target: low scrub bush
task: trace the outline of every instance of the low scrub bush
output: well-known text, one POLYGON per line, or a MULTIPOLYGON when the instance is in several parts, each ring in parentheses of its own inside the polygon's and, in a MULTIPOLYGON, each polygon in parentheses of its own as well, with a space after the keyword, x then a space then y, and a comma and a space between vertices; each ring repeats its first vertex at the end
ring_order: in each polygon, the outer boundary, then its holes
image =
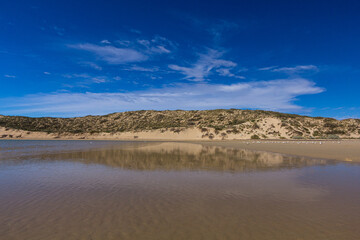
POLYGON ((327 135, 326 138, 329 139, 339 139, 341 138, 337 135, 331 134, 329 135, 327 135))
POLYGON ((259 139, 261 138, 257 135, 255 134, 251 136, 251 139, 259 139))

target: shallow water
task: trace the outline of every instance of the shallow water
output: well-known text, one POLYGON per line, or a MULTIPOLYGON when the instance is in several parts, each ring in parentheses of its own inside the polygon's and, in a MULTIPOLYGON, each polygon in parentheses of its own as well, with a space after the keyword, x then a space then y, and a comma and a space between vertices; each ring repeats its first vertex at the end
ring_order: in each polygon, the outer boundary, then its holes
POLYGON ((360 233, 360 165, 346 164, 323 160, 289 156, 279 154, 203 146, 199 144, 181 143, 139 142, 53 141, 17 141, 0 141, 0 239, 165 239, 359 239, 360 233))

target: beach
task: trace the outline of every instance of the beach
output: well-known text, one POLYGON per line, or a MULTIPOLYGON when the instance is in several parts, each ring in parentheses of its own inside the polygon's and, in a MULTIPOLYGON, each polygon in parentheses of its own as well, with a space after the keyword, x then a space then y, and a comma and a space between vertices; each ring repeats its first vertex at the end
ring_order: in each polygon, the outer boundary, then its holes
MULTIPOLYGON (((246 150, 241 147, 276 150, 287 149, 291 146, 308 151, 310 143, 286 141, 277 143, 254 141, 185 141, 117 141, 71 140, 0 140, 0 239, 55 239, 92 239, 96 240, 107 239, 179 239, 256 239, 260 240, 275 239, 359 239, 359 214, 360 188, 354 183, 359 182, 359 164, 304 157, 261 151, 246 150)), ((313 154, 318 149, 332 149, 335 145, 356 147, 357 141, 344 141, 340 143, 330 142, 314 144, 313 154)))
POLYGON ((250 140, 238 135, 231 135, 227 138, 221 138, 221 136, 214 134, 214 139, 202 138, 203 133, 198 129, 187 129, 178 133, 170 131, 154 130, 150 131, 132 132, 85 134, 58 134, 42 132, 32 132, 19 130, 0 128, 0 138, 5 139, 30 140, 104 140, 127 141, 167 141, 190 142, 212 146, 218 146, 230 148, 246 149, 258 151, 263 151, 316 158, 352 162, 360 162, 360 139, 345 139, 323 140, 319 139, 295 140, 282 140, 278 139, 272 140, 263 139, 257 140, 250 140))

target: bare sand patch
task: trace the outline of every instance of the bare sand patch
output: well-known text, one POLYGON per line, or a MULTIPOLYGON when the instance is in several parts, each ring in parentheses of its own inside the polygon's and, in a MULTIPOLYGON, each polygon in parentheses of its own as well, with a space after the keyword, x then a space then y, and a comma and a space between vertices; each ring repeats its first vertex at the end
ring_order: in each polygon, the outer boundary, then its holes
POLYGON ((351 162, 360 162, 360 140, 339 140, 337 141, 323 140, 289 141, 281 141, 275 140, 277 141, 220 141, 204 142, 203 145, 210 145, 227 147, 236 148, 241 148, 260 151, 276 152, 279 153, 303 156, 318 158, 330 159, 351 162))

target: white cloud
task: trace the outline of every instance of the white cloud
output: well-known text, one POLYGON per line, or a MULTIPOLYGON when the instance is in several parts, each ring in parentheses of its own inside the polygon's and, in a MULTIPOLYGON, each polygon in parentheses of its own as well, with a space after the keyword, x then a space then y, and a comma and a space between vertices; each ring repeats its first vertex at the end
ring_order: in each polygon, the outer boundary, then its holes
POLYGON ((138 34, 139 34, 143 33, 139 30, 137 29, 132 29, 134 28, 130 29, 130 32, 138 34))
POLYGON ((150 45, 150 41, 148 40, 143 39, 139 39, 138 38, 137 43, 145 47, 149 47, 150 45))
POLYGON ((273 72, 281 72, 289 74, 302 73, 300 72, 311 71, 318 71, 318 67, 314 65, 297 65, 299 66, 289 67, 281 67, 279 68, 275 66, 262 68, 258 69, 264 71, 269 70, 273 72))
POLYGON ((148 72, 154 72, 159 71, 159 68, 157 67, 152 67, 148 68, 134 65, 135 66, 128 67, 130 68, 125 68, 125 70, 133 71, 148 72))
POLYGON ((169 40, 163 37, 157 36, 154 37, 154 38, 150 40, 142 39, 138 39, 136 42, 140 45, 145 48, 145 52, 148 54, 167 54, 171 53, 171 50, 169 49, 173 49, 175 48, 175 44, 174 44, 169 40))
POLYGON ((94 54, 104 61, 105 61, 110 64, 122 64, 134 62, 139 62, 144 61, 148 59, 148 56, 147 56, 140 52, 136 50, 129 48, 120 48, 112 46, 101 46, 93 44, 85 43, 86 44, 81 44, 69 45, 69 47, 90 52, 94 54))
POLYGON ((266 71, 271 70, 278 67, 279 66, 270 66, 268 67, 264 67, 257 69, 261 71, 266 71))
POLYGON ((43 72, 43 74, 47 75, 51 75, 51 73, 49 72, 45 72, 47 71, 43 72))
POLYGON ((173 70, 178 71, 185 75, 185 79, 188 79, 194 81, 204 81, 206 77, 210 75, 212 70, 220 68, 228 67, 226 68, 230 69, 238 65, 231 61, 220 59, 223 53, 216 50, 210 49, 207 54, 199 54, 199 58, 197 62, 190 67, 185 67, 173 64, 168 67, 173 70))
POLYGON ((290 67, 285 67, 273 69, 272 71, 277 72, 284 72, 293 73, 305 71, 312 70, 316 71, 319 69, 314 65, 298 65, 300 66, 290 67))
POLYGON ((66 78, 90 78, 90 75, 85 73, 80 74, 74 73, 76 74, 64 74, 63 76, 66 78))
POLYGON ((108 40, 105 39, 101 41, 101 43, 106 44, 110 44, 112 43, 108 40))
POLYGON ((116 43, 122 46, 126 46, 126 47, 131 45, 131 42, 128 40, 118 40, 114 42, 116 42, 116 43))
POLYGON ((241 79, 245 79, 245 77, 243 76, 236 75, 231 72, 231 69, 227 68, 220 68, 215 71, 218 72, 220 76, 232 77, 241 79))
POLYGON ((82 65, 90 67, 96 70, 97 70, 101 71, 102 69, 102 67, 97 64, 93 62, 82 62, 79 64, 83 64, 82 65))
POLYGON ((138 91, 123 93, 95 93, 91 92, 83 93, 57 93, 29 95, 21 98, 4 99, 0 99, 0 111, 7 114, 16 114, 37 116, 41 115, 62 116, 73 116, 93 114, 106 114, 110 112, 147 109, 155 109, 159 110, 170 109, 203 109, 226 108, 245 108, 290 111, 300 111, 302 107, 293 103, 299 95, 314 94, 324 91, 322 88, 315 86, 315 83, 305 79, 299 78, 290 80, 282 79, 278 80, 254 82, 241 82, 229 85, 221 84, 209 84, 205 83, 193 84, 186 84, 158 89, 151 89, 144 91, 138 91))
MULTIPOLYGON (((154 55, 167 54, 171 53, 173 49, 176 49, 176 44, 165 38, 160 36, 155 36, 154 38, 149 40, 145 39, 140 39, 132 41, 125 40, 121 40, 115 41, 115 45, 111 45, 111 42, 105 39, 100 42, 102 44, 98 45, 89 43, 75 44, 68 45, 68 47, 89 52, 95 54, 99 59, 104 61, 110 64, 125 64, 129 63, 142 62, 147 60, 154 55)), ((101 67, 91 62, 85 62, 90 66, 101 71, 101 67)))
POLYGON ((14 75, 6 75, 8 74, 4 75, 4 77, 9 78, 16 78, 16 76, 14 75))
MULTIPOLYGON (((71 79, 81 79, 81 81, 76 82, 75 85, 78 86, 84 86, 95 83, 96 84, 110 82, 109 78, 105 76, 93 76, 86 73, 79 74, 75 73, 76 74, 64 74, 63 77, 71 79)), ((68 85, 66 86, 70 86, 72 87, 74 86, 68 85)), ((114 80, 116 79, 114 78, 113 78, 114 80)))
POLYGON ((92 77, 91 79, 93 83, 103 83, 108 82, 108 79, 105 77, 92 77))
POLYGON ((149 52, 161 54, 166 53, 171 53, 171 51, 164 46, 159 45, 157 46, 152 47, 148 50, 151 51, 149 52))
POLYGON ((218 75, 231 77, 236 76, 234 74, 230 72, 230 69, 226 68, 222 68, 218 69, 215 71, 219 73, 220 74, 218 75))

